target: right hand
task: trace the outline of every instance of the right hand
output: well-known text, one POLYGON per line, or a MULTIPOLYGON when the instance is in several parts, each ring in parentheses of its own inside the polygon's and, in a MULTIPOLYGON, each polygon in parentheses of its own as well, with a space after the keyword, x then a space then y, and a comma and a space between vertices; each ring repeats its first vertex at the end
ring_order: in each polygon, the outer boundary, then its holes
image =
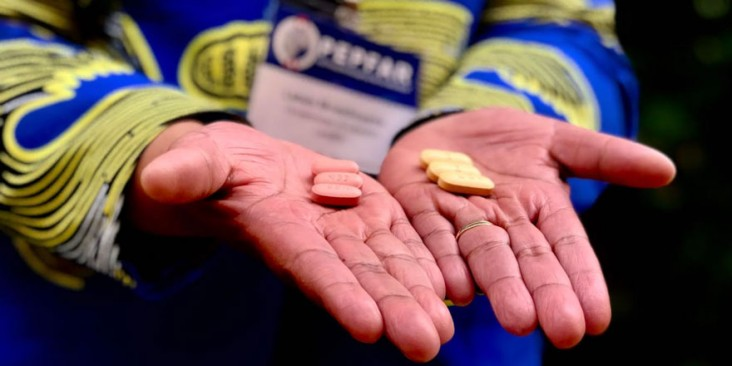
POLYGON ((160 235, 214 237, 260 256, 275 273, 292 282, 310 298, 322 306, 357 340, 371 344, 385 334, 411 361, 426 362, 435 357, 440 347, 453 336, 454 326, 448 309, 442 299, 446 296, 444 280, 432 256, 410 223, 398 202, 375 180, 364 174, 363 194, 358 206, 342 209, 330 208, 311 202, 312 162, 325 157, 300 146, 272 138, 241 123, 222 121, 203 126, 195 121, 182 121, 174 124, 162 133, 145 151, 140 160, 129 196, 132 218, 141 229, 160 235))

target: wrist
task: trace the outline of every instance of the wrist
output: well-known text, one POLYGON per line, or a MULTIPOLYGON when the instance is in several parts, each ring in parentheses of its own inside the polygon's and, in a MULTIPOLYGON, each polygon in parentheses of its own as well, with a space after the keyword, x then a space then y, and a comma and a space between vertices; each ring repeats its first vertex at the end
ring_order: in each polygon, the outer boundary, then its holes
POLYGON ((402 137, 407 133, 412 130, 421 125, 430 121, 456 113, 460 113, 465 111, 465 109, 460 107, 446 107, 439 109, 434 109, 426 110, 422 111, 415 116, 406 128, 402 130, 394 137, 392 141, 392 146, 402 137))

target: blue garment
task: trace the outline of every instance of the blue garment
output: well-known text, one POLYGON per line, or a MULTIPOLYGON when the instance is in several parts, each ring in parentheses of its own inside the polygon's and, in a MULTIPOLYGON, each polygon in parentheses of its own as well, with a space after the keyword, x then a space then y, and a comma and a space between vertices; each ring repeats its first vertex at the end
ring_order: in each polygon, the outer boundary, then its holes
MULTIPOLYGON (((63 288, 36 275, 7 242, 0 245, 0 366, 51 365, 272 365, 294 363, 326 365, 411 365, 387 340, 371 346, 354 341, 335 321, 296 290, 280 282, 262 263, 224 246, 204 264, 182 261, 166 267, 167 274, 148 282, 135 258, 125 257, 125 246, 92 244, 93 252, 111 257, 109 263, 92 263, 66 241, 41 234, 73 224, 76 233, 94 244, 115 236, 116 215, 79 205, 68 214, 80 220, 24 225, 35 220, 13 210, 13 199, 0 194, 0 209, 14 219, 0 224, 19 246, 64 249, 70 258, 104 275, 88 278, 82 291, 63 288), (101 224, 83 233, 85 219, 101 224), (138 284, 133 291, 119 284, 138 284)), ((13 184, 28 173, 17 166, 37 158, 36 149, 55 149, 74 159, 76 149, 57 141, 83 122, 100 133, 78 136, 79 146, 92 146, 82 139, 100 139, 85 156, 99 156, 112 151, 131 151, 123 160, 133 161, 139 151, 116 147, 135 137, 130 146, 141 146, 160 129, 140 130, 133 126, 163 126, 167 121, 193 114, 227 113, 244 115, 254 64, 264 56, 274 3, 267 0, 183 0, 123 0, 124 8, 106 21, 111 36, 107 58, 87 52, 63 18, 67 8, 42 5, 44 1, 15 2, 0 0, 0 13, 17 21, 0 20, 0 62, 8 60, 26 79, 5 84, 0 73, 0 117, 4 120, 2 152, 15 159, 13 164, 1 162, 3 173, 21 178, 0 180, 3 189, 27 190, 13 184), (92 113, 99 105, 112 116, 126 113, 123 121, 92 113), (241 63, 235 68, 209 66, 228 58, 241 63), (56 35, 28 26, 32 21, 54 31, 56 35), (41 80, 52 88, 22 88, 41 80), (34 7, 47 11, 37 13, 26 10, 34 7)), ((469 106, 456 97, 467 88, 501 96, 500 102, 487 96, 479 102, 486 107, 510 101, 535 112, 621 136, 634 138, 637 127, 637 88, 632 69, 605 27, 581 16, 595 12, 612 17, 612 1, 586 1, 584 12, 547 1, 507 2, 496 4, 483 0, 417 1, 399 12, 379 13, 379 6, 395 11, 400 2, 363 0, 364 16, 406 29, 397 46, 410 48, 426 61, 422 110, 469 106), (533 71, 513 62, 535 62, 529 58, 511 60, 490 58, 482 65, 480 55, 496 47, 511 52, 535 51, 541 61, 564 71, 554 76, 572 90, 530 89, 510 76, 533 71), (394 14, 421 19, 444 19, 435 30, 444 29, 445 47, 432 47, 431 33, 414 36, 394 14), (542 19, 547 7, 559 9, 552 18, 542 19), (483 9, 496 10, 497 18, 483 16, 483 9)), ((497 322, 485 297, 479 297, 469 307, 451 307, 457 333, 430 365, 540 365, 544 338, 539 330, 525 337, 510 336, 497 322)), ((128 180, 124 165, 108 174, 86 176, 70 200, 84 194, 99 195, 109 207, 122 207, 118 193, 128 180)), ((570 179, 572 198, 579 212, 591 206, 605 187, 601 182, 570 179)), ((392 42, 375 28, 362 30, 379 42, 392 42)), ((82 159, 75 171, 96 171, 85 164, 104 164, 82 159)), ((64 206, 49 207, 49 217, 64 206)))
POLYGON ((0 251, 0 362, 2 366, 89 365, 129 366, 134 365, 269 365, 277 333, 284 288, 259 262, 251 260, 240 254, 224 250, 207 264, 210 270, 183 290, 158 300, 144 299, 106 277, 100 276, 88 281, 84 291, 79 292, 56 286, 37 275, 13 252, 12 245, 3 241, 0 251))
MULTIPOLYGON (((354 340, 326 313, 312 304, 296 290, 284 286, 259 262, 240 253, 225 249, 209 262, 203 275, 184 289, 158 300, 143 299, 104 276, 88 281, 85 291, 79 292, 55 286, 32 272, 7 243, 0 247, 0 338, 0 366, 88 366, 170 365, 189 366, 212 365, 285 365, 294 363, 326 365, 412 365, 391 344, 383 340, 376 345, 362 344, 354 340)), ((527 337, 511 337, 497 323, 485 299, 481 296, 468 308, 452 308, 458 330, 453 340, 444 346, 439 357, 427 365, 470 365, 481 359, 504 365, 540 365, 543 338, 538 331, 527 337)))

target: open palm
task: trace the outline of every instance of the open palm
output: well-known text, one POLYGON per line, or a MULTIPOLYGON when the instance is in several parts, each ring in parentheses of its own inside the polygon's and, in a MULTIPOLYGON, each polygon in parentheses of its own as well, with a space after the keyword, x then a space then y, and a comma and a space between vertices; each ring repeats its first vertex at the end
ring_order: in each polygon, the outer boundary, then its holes
POLYGON ((436 259, 446 281, 448 298, 458 305, 468 304, 475 294, 475 284, 486 294, 499 321, 507 330, 515 334, 527 334, 539 325, 556 347, 563 348, 575 346, 586 333, 597 334, 605 331, 611 319, 609 295, 600 265, 569 195, 568 177, 590 178, 632 187, 658 187, 668 184, 675 176, 675 167, 667 157, 656 150, 632 141, 573 126, 566 123, 518 110, 493 108, 450 115, 427 123, 412 130, 396 142, 382 166, 379 179, 403 206, 413 224, 436 259), (428 179, 419 164, 420 152, 426 148, 460 151, 469 155, 482 174, 492 179, 496 185, 489 196, 465 196, 447 192, 428 179), (477 220, 486 220, 494 224, 477 226, 455 239, 456 232, 466 225, 477 220))
POLYGON ((261 257, 275 273, 296 285, 314 301, 320 304, 358 340, 372 343, 384 334, 411 360, 426 361, 435 357, 441 345, 452 337, 453 327, 449 312, 444 304, 445 285, 435 261, 412 226, 398 202, 374 179, 364 175, 363 193, 359 205, 348 208, 337 208, 318 205, 311 200, 312 164, 325 157, 303 147, 269 137, 243 124, 232 122, 218 122, 202 126, 197 126, 175 138, 171 143, 143 160, 138 176, 136 202, 138 221, 147 230, 166 235, 213 236, 261 257))

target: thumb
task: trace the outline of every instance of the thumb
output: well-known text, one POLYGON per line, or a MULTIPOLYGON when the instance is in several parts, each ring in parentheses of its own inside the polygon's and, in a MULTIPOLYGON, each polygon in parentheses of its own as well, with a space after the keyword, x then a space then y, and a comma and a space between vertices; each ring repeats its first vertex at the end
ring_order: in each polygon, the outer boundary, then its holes
POLYGON ((654 188, 666 186, 672 182, 676 175, 676 168, 674 162, 666 155, 654 148, 632 140, 588 130, 557 121, 557 132, 554 136, 556 142, 552 145, 551 154, 572 172, 574 176, 601 180, 611 183, 630 187, 645 188, 654 188))
POLYGON ((142 188, 149 197, 160 202, 173 204, 191 202, 203 199, 215 193, 224 185, 231 170, 230 165, 224 154, 209 135, 198 130, 194 132, 190 132, 175 140, 170 146, 168 150, 153 158, 143 167, 140 176, 140 183, 142 188))

